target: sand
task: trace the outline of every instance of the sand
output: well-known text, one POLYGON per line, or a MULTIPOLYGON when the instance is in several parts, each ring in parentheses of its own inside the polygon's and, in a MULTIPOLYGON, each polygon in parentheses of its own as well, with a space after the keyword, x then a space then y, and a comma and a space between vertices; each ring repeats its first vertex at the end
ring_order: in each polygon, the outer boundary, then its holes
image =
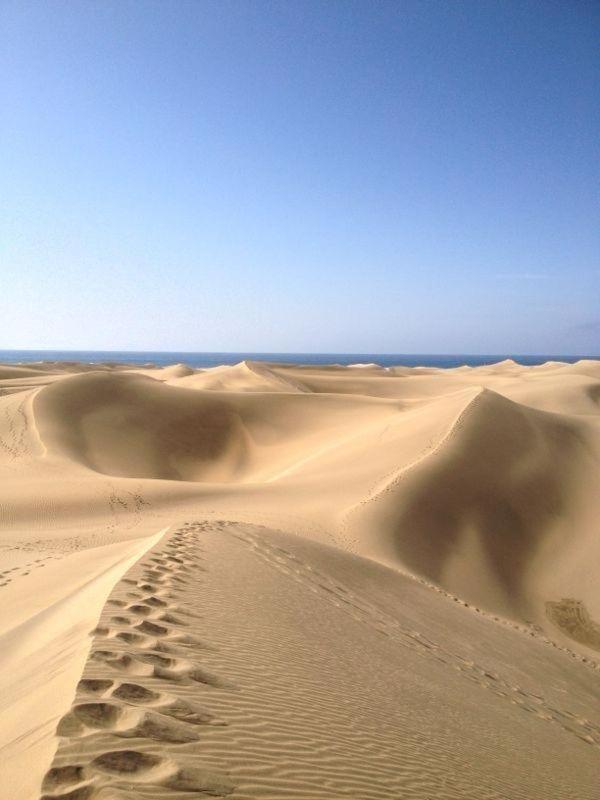
POLYGON ((248 362, 205 370, 49 363, 0 366, 0 796, 5 800, 120 800, 204 797, 255 798, 566 799, 597 800, 600 763, 600 361, 524 367, 512 361, 476 368, 382 368, 374 364, 316 367, 248 362))

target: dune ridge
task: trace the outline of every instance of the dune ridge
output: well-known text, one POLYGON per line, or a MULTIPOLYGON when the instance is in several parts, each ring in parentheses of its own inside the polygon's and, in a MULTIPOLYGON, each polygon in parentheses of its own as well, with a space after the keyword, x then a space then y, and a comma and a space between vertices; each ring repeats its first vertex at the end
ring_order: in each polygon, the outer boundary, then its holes
POLYGON ((550 363, 528 368, 509 360, 477 368, 382 368, 374 364, 317 367, 251 362, 209 369, 42 364, 0 367, 0 592, 0 638, 3 648, 2 779, 10 800, 93 800, 201 796, 331 798, 594 798, 600 734, 599 673, 600 362, 550 363), (566 752, 573 771, 563 775, 566 752))

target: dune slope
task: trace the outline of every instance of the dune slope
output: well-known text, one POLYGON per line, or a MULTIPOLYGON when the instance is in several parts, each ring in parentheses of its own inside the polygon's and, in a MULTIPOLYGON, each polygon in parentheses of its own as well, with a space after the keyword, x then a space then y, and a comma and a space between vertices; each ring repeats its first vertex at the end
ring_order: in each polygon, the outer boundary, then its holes
MULTIPOLYGON (((353 529, 380 531, 380 547, 390 561, 399 558, 409 569, 484 606, 526 618, 534 612, 533 603, 542 568, 538 558, 549 543, 557 550, 572 546, 577 537, 583 546, 589 532, 590 512, 599 507, 593 482, 586 479, 595 472, 597 461, 592 445, 592 432, 572 418, 531 409, 484 388, 467 405, 443 438, 426 458, 394 474, 375 491, 367 503, 348 512, 353 529)), ((558 564, 547 561, 544 568, 555 572, 558 564)))
POLYGON ((66 797, 74 790, 87 799, 111 795, 133 799, 141 796, 180 797, 186 792, 235 798, 480 798, 571 798, 572 786, 554 755, 559 748, 578 771, 578 798, 593 798, 596 790, 596 762, 600 741, 600 715, 593 712, 596 677, 583 663, 576 669, 581 686, 578 701, 566 700, 552 685, 559 677, 561 656, 510 628, 491 631, 467 610, 369 562, 313 544, 297 548, 295 538, 257 526, 216 522, 184 525, 165 538, 118 583, 103 611, 73 705, 57 725, 62 744, 44 782, 45 790, 66 797), (547 662, 543 681, 534 675, 537 659, 547 662), (482 734, 494 729, 494 742, 482 734))

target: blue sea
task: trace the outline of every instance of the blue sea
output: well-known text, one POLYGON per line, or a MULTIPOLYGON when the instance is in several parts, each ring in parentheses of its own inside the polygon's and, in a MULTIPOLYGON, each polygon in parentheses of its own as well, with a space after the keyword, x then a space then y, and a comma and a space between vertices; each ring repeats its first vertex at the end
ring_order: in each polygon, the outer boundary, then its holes
POLYGON ((246 352, 171 352, 149 351, 98 351, 0 350, 0 363, 11 363, 45 361, 79 362, 104 364, 109 363, 140 365, 150 364, 162 366, 178 363, 204 368, 227 364, 236 364, 243 360, 249 360, 310 365, 372 363, 384 366, 417 366, 450 368, 464 365, 475 366, 495 363, 510 357, 522 365, 538 365, 550 360, 574 363, 581 358, 597 358, 598 356, 495 354, 483 355, 459 354, 321 353, 268 353, 246 352))

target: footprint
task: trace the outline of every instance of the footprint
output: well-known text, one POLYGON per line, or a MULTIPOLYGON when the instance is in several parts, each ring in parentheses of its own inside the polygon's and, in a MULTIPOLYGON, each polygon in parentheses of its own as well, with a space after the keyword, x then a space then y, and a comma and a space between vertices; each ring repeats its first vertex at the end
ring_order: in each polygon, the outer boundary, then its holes
MULTIPOLYGON (((163 622, 165 622, 174 625, 181 626, 185 626, 189 623, 187 623, 175 616, 170 613, 166 613, 156 618, 163 622)), ((194 615, 189 612, 184 612, 189 616, 197 616, 198 619, 200 615, 194 615)))
POLYGON ((105 692, 114 685, 114 681, 107 679, 81 679, 78 684, 77 689, 81 691, 93 693, 103 693, 105 692))
POLYGON ((118 776, 127 776, 128 780, 137 780, 141 779, 147 781, 151 778, 155 780, 167 777, 172 770, 171 764, 161 757, 132 750, 118 750, 105 753, 95 758, 91 763, 91 767, 105 773, 118 776))
POLYGON ((159 700, 162 695, 138 684, 132 683, 123 683, 112 692, 112 696, 133 703, 146 704, 155 702, 159 700))
POLYGON ((148 605, 140 604, 135 604, 128 607, 126 610, 139 616, 150 616, 156 613, 154 609, 148 605))
POLYGON ((132 624, 130 618, 122 616, 112 616, 109 621, 113 624, 120 625, 128 625, 132 624))
POLYGON ((129 654, 119 654, 111 651, 95 650, 90 655, 91 660, 103 662, 114 669, 131 673, 140 676, 150 676, 155 673, 153 666, 147 663, 143 663, 129 654))
POLYGON ((151 648, 156 645, 156 640, 142 634, 125 631, 122 631, 116 634, 116 638, 120 639, 129 644, 134 644, 140 647, 144 647, 151 648))
POLYGON ((161 655, 157 653, 145 653, 139 655, 139 660, 153 665, 162 669, 174 670, 182 672, 191 665, 187 662, 181 659, 161 655))
POLYGON ((110 731, 113 735, 123 738, 137 738, 142 737, 163 742, 180 744, 195 741, 199 738, 196 731, 184 724, 173 721, 161 713, 143 712, 137 709, 106 702, 77 704, 60 722, 57 730, 58 736, 81 736, 88 735, 101 731, 110 731))
POLYGON ((152 595, 143 599, 146 604, 158 607, 165 607, 169 604, 167 602, 154 595, 152 595))
POLYGON ((234 786, 227 779, 196 768, 187 768, 181 769, 171 760, 133 750, 120 750, 105 753, 95 758, 91 763, 91 768, 109 776, 147 784, 158 784, 167 788, 183 792, 206 793, 219 796, 225 796, 233 791, 234 786))
POLYGON ((94 728, 113 729, 120 725, 128 722, 131 718, 127 709, 120 706, 106 702, 99 702, 97 703, 84 703, 73 706, 71 713, 76 716, 78 720, 88 727, 94 728))
POLYGON ((57 735, 64 737, 77 737, 87 735, 102 730, 110 730, 116 734, 121 728, 125 729, 133 727, 139 720, 139 714, 134 711, 106 702, 76 704, 61 720, 57 727, 57 735))
POLYGON ((51 791, 69 786, 80 784, 85 780, 84 770, 81 765, 68 766, 51 768, 45 775, 42 786, 43 791, 51 791))
POLYGON ((150 581, 151 580, 155 580, 159 582, 164 582, 168 576, 167 576, 162 572, 155 570, 146 570, 144 574, 146 578, 150 581))
POLYGON ((144 714, 140 722, 134 727, 126 731, 120 731, 116 734, 122 737, 143 737, 156 740, 162 742, 179 744, 188 743, 200 739, 198 733, 184 724, 177 723, 167 719, 161 714, 148 712, 144 714))
POLYGON ((148 620, 145 620, 139 624, 135 626, 137 630, 143 632, 141 633, 149 634, 153 636, 166 636, 169 632, 169 628, 157 624, 148 620))
POLYGON ((154 585, 150 583, 143 582, 138 584, 138 588, 144 591, 151 592, 156 592, 158 588, 154 585))

